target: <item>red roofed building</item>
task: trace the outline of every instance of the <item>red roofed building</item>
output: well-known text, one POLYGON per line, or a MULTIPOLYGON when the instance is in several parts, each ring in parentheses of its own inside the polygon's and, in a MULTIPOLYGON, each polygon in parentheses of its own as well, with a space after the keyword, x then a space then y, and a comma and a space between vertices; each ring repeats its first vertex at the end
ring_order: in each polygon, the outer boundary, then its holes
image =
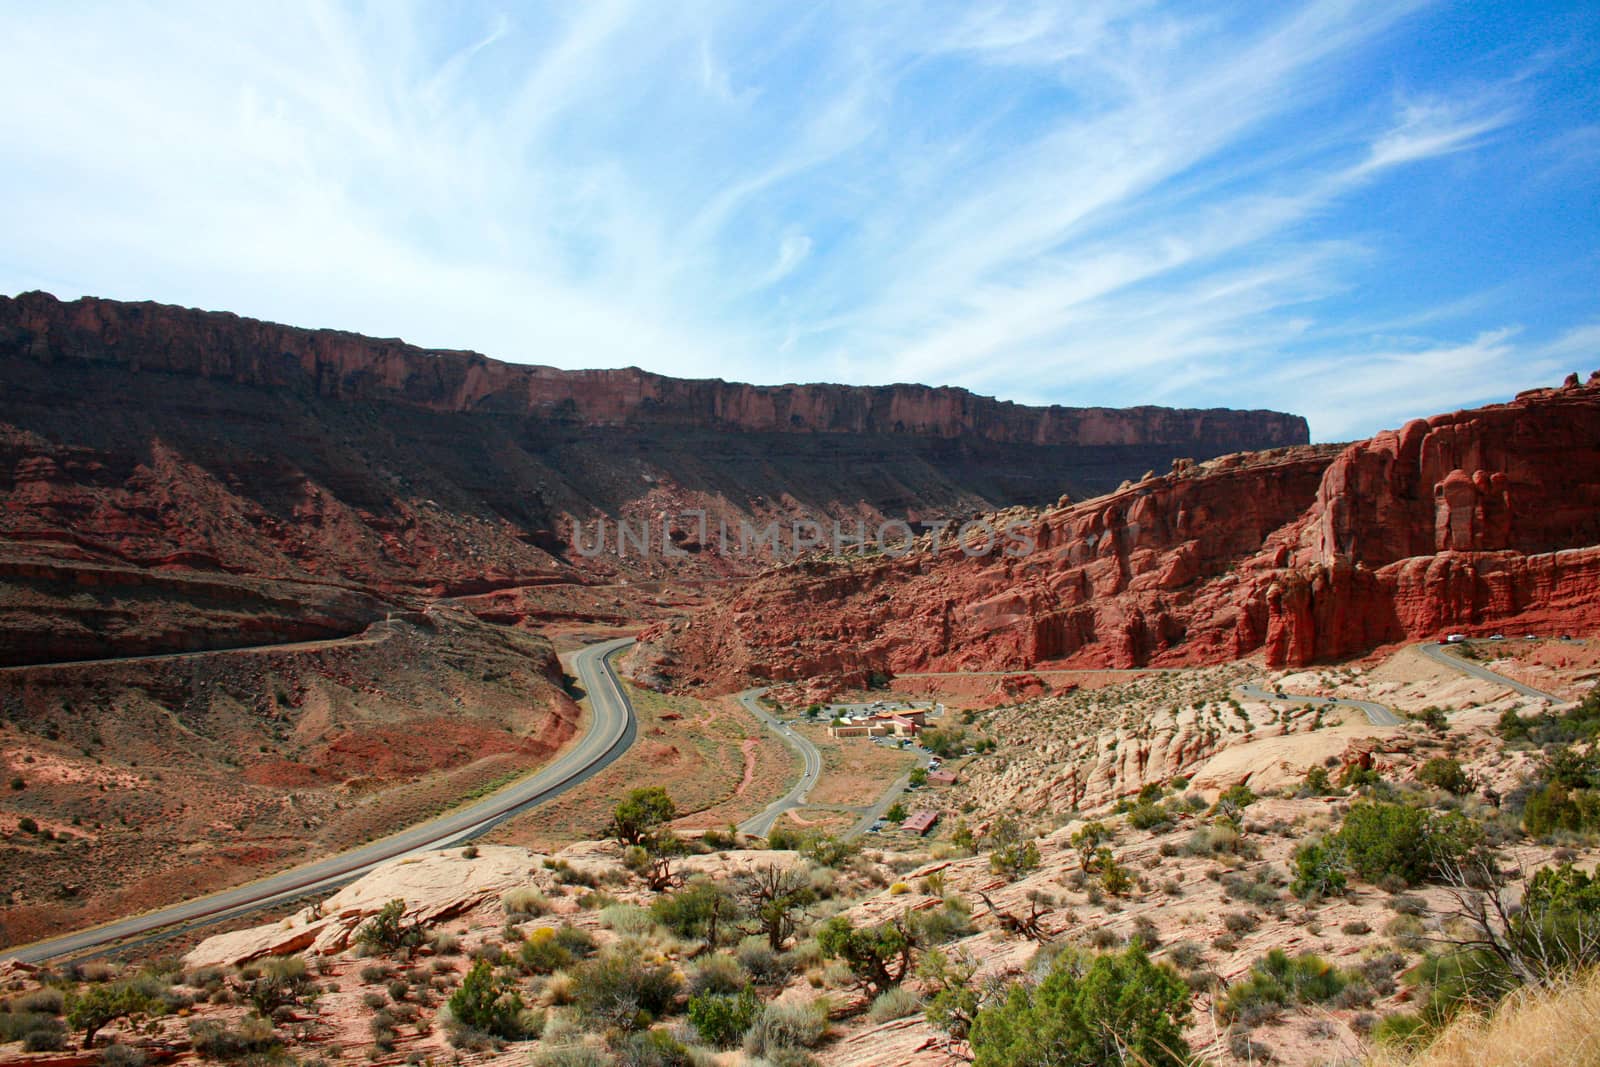
POLYGON ((925 836, 937 823, 940 815, 935 811, 920 810, 911 814, 901 825, 903 829, 913 832, 920 836, 925 836))

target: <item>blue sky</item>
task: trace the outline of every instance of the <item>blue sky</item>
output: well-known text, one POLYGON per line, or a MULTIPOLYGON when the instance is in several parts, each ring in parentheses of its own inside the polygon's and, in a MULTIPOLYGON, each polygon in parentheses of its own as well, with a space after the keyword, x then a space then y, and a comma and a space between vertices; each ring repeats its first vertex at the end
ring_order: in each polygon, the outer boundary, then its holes
POLYGON ((1593 4, 1260 3, 842 4, 591 2, 554 5, 36 4, 2 1, 0 290, 152 299, 565 367, 636 365, 666 373, 757 381, 931 382, 1037 404, 1273 407, 1307 414, 1316 440, 1340 440, 1600 368, 1600 22, 1593 4))

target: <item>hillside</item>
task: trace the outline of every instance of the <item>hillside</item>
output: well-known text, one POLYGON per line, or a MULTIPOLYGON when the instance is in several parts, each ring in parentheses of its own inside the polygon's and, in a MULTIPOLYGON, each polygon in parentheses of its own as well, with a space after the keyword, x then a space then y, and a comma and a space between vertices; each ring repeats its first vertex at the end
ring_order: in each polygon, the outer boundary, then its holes
POLYGON ((4 662, 234 644, 351 632, 381 616, 381 607, 345 591, 413 608, 425 599, 562 583, 748 574, 760 564, 673 529, 682 554, 584 557, 573 552, 574 524, 623 517, 640 524, 698 509, 729 525, 806 517, 922 521, 1106 490, 1176 456, 1197 457, 1306 440, 1304 420, 1271 412, 1031 408, 929 387, 759 386, 671 379, 634 369, 572 372, 501 363, 473 353, 427 351, 396 341, 273 325, 226 314, 28 293, 0 305, 0 599, 27 612, 0 612, 4 662), (262 601, 254 626, 214 606, 262 601), (293 595, 274 600, 254 580, 298 582, 293 595), (88 587, 97 595, 73 600, 65 591, 88 587), (219 599, 216 582, 235 587, 219 599))
POLYGON ((791 679, 830 674, 858 682, 872 672, 1017 669, 1052 663, 1115 667, 1217 663, 1261 653, 1269 665, 1296 665, 1348 656, 1385 643, 1436 636, 1444 629, 1532 628, 1541 632, 1588 629, 1600 611, 1600 378, 1582 386, 1574 375, 1562 389, 1531 391, 1506 404, 1420 420, 1342 449, 1305 446, 1186 464, 1101 497, 1041 512, 994 515, 991 526, 1014 528, 1032 550, 1008 555, 1001 542, 982 553, 983 531, 907 554, 805 559, 775 570, 706 606, 692 621, 658 623, 636 659, 655 676, 679 683, 736 687, 751 679, 791 679))

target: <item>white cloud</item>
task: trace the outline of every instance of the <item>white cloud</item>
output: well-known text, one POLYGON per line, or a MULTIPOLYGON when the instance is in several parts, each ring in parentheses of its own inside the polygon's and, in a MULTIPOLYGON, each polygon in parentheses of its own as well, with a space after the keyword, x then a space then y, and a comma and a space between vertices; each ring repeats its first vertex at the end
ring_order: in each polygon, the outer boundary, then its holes
POLYGON ((1346 96, 1342 80, 1372 47, 1399 32, 1418 4, 1315 0, 1250 16, 1147 3, 838 6, 801 10, 719 3, 672 9, 625 0, 456 13, 409 3, 357 9, 304 1, 267 9, 176 3, 140 10, 53 5, 0 14, 11 48, 0 70, 0 94, 28 104, 0 111, 7 166, 0 169, 0 286, 174 301, 569 366, 639 364, 670 373, 764 380, 935 380, 1024 399, 1087 403, 1274 404, 1313 411, 1318 434, 1351 431, 1386 412, 1383 389, 1359 391, 1362 377, 1416 390, 1453 359, 1498 386, 1522 375, 1517 359, 1555 360, 1535 336, 1459 327, 1492 284, 1420 307, 1348 319, 1326 308, 1385 253, 1386 234, 1353 217, 1328 226, 1346 203, 1436 158, 1492 149, 1528 119, 1531 76, 1397 94, 1393 109, 1346 96), (1449 320, 1467 340, 1384 336, 1449 320), (1328 397, 1361 409, 1341 418, 1328 397))
POLYGON ((1400 123, 1375 140, 1369 157, 1356 171, 1361 174, 1462 151, 1481 143, 1484 136, 1511 123, 1517 116, 1517 108, 1504 106, 1486 110, 1482 101, 1453 101, 1436 99, 1404 105, 1400 123))

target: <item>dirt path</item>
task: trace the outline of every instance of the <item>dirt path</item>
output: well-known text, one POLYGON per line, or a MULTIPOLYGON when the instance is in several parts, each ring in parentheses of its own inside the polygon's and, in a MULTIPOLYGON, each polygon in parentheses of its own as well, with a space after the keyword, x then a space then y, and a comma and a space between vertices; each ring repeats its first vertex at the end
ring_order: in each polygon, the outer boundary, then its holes
POLYGON ((743 772, 741 780, 733 794, 733 798, 738 798, 744 795, 754 780, 756 764, 756 750, 759 745, 759 739, 751 738, 742 742, 741 747, 743 758, 743 772))

